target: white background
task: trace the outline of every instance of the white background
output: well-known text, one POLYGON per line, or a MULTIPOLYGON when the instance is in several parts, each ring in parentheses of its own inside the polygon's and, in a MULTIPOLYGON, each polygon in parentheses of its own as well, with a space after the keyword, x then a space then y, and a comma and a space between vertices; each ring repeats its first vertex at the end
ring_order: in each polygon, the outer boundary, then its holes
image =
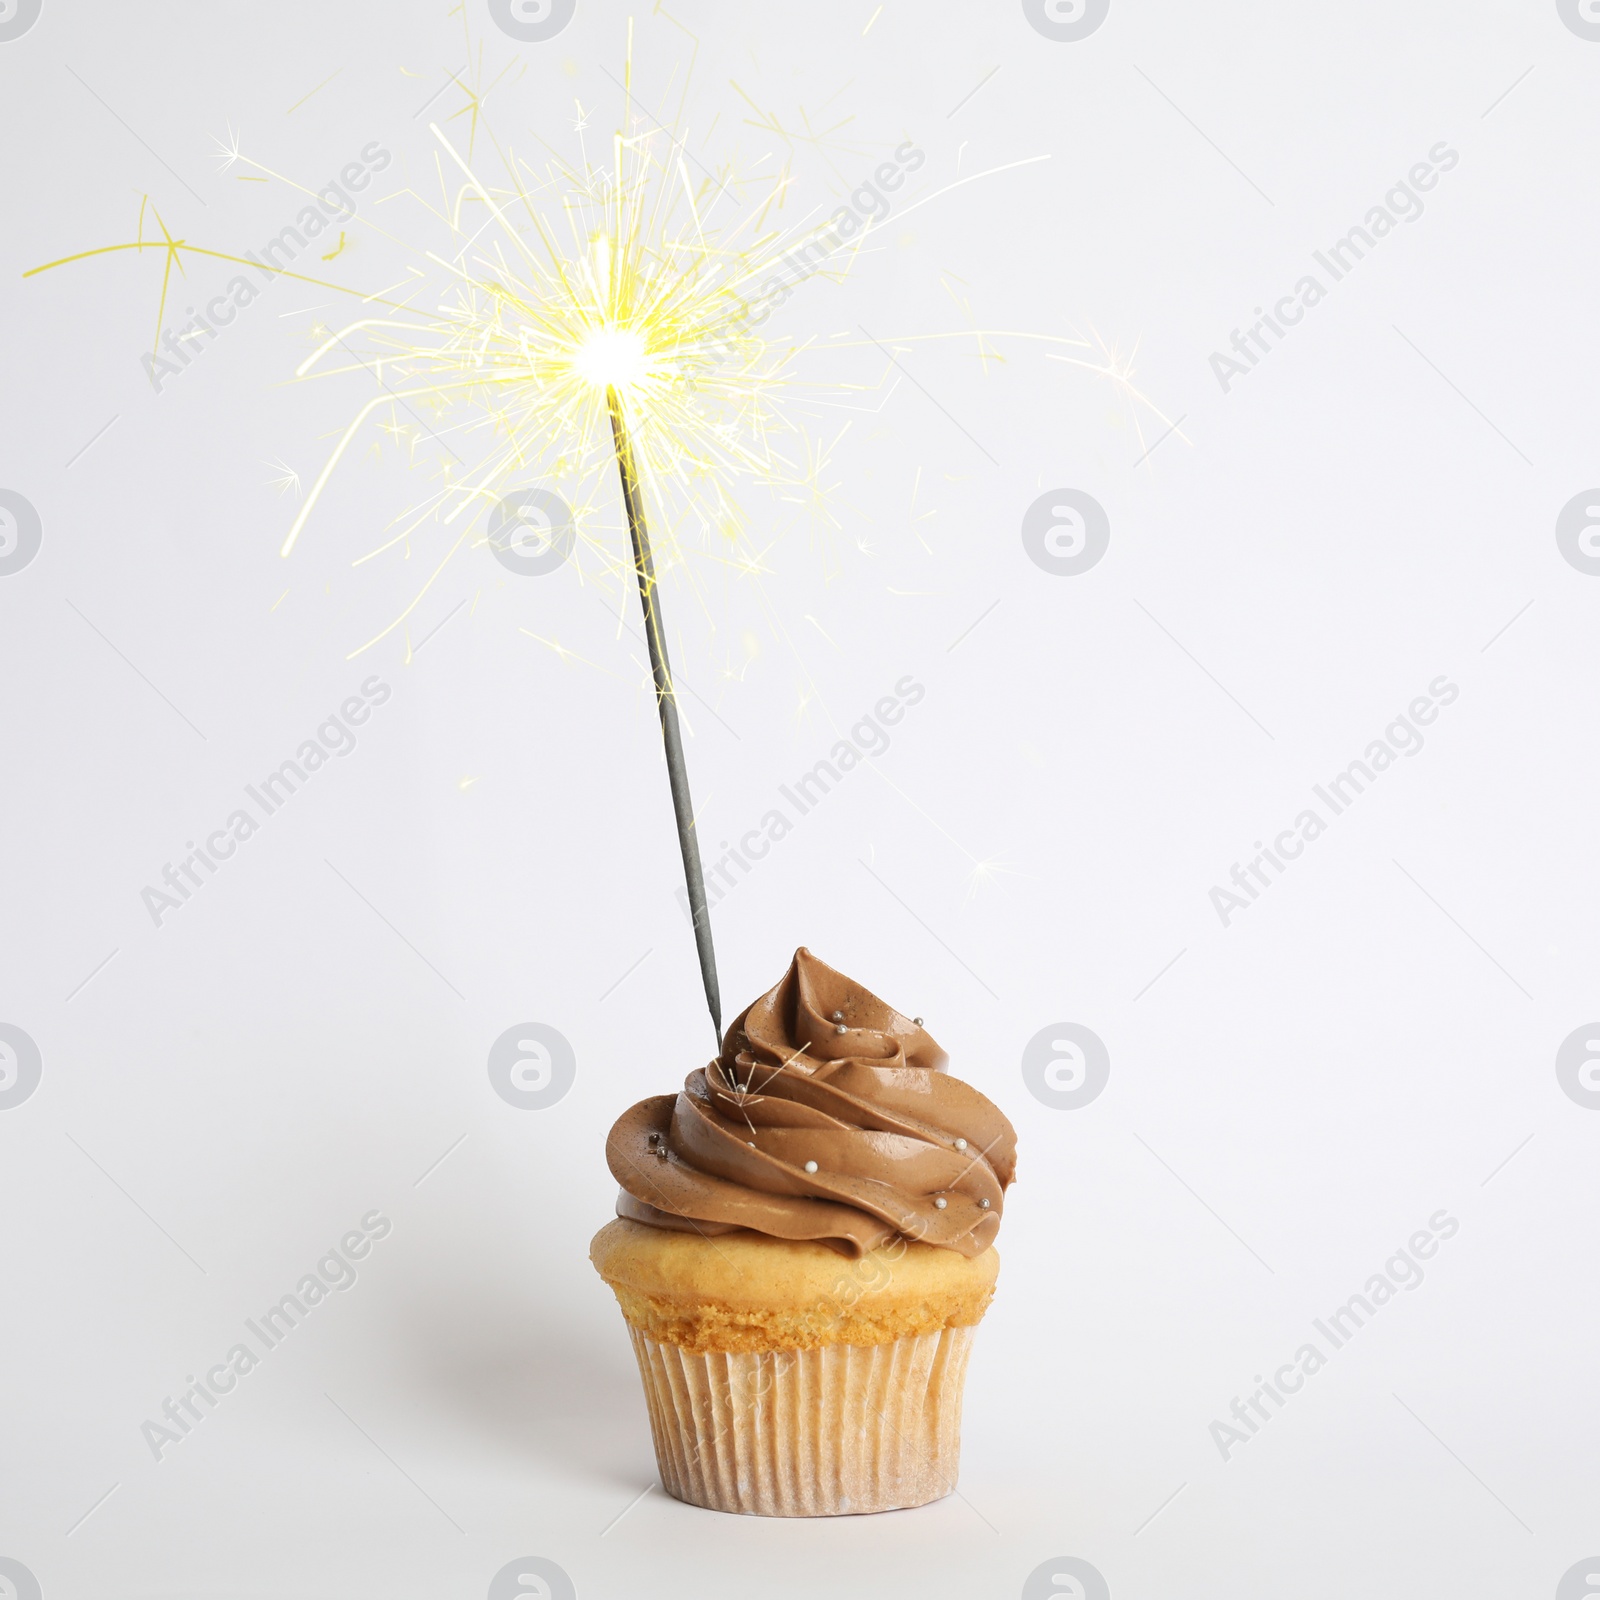
MULTIPOLYGON (((970 1372, 960 1494, 918 1512, 805 1523, 726 1518, 665 1499, 656 1477, 624 1324, 585 1255, 614 1198, 601 1145, 625 1105, 674 1087, 710 1051, 643 654, 591 570, 515 579, 479 547, 453 561, 402 635, 346 660, 412 596, 424 557, 352 567, 429 475, 354 454, 288 562, 278 460, 309 482, 371 380, 287 384, 328 295, 281 283, 156 394, 139 362, 154 330, 161 258, 113 254, 24 280, 39 262, 134 237, 141 195, 190 243, 237 251, 276 233, 300 201, 212 159, 231 126, 251 158, 313 187, 379 139, 394 188, 432 181, 431 119, 465 130, 449 71, 486 85, 496 135, 579 160, 577 99, 599 159, 620 119, 627 8, 590 1, 554 41, 519 45, 465 0, 471 43, 444 4, 139 5, 46 0, 37 25, 0 48, 5 193, 0 483, 38 509, 42 550, 0 585, 0 1017, 38 1042, 41 1086, 0 1118, 0 1553, 32 1571, 45 1597, 475 1597, 516 1556, 557 1561, 583 1596, 1017 1595, 1041 1562, 1075 1555, 1122 1597, 1553 1596, 1563 1572, 1598 1550, 1600 1117, 1557 1085, 1556 1047, 1600 1012, 1593 903, 1597 580, 1561 558, 1556 513, 1598 479, 1594 292, 1600 50, 1538 4, 1113 5, 1091 38, 1053 43, 1011 2, 757 7, 692 0, 634 25, 640 101, 677 107, 704 162, 793 161, 795 213, 823 212, 907 138, 929 158, 895 205, 1031 156, 882 226, 844 284, 813 279, 774 318, 786 335, 903 337, 975 327, 1104 339, 1180 434, 1111 383, 1024 340, 914 342, 838 361, 861 410, 813 414, 832 451, 833 532, 751 490, 760 580, 693 563, 665 582, 704 838, 742 831, 905 673, 927 686, 885 756, 841 785, 714 914, 728 1013, 771 985, 801 942, 927 1025, 1019 1128, 1021 1161, 1000 1241, 1005 1269, 970 1372), (157 1463, 139 1427, 374 1206, 394 1225, 337 1295, 157 1463), (139 893, 375 671, 394 694, 337 760, 158 928, 139 893), (1443 673, 1458 700, 1286 874, 1225 929, 1207 894, 1443 673), (1208 359, 1443 139, 1460 162, 1290 336, 1224 394, 1208 359), (1460 1231, 1273 1421, 1224 1461, 1209 1428, 1442 1207, 1460 1231), (1063 485, 1094 495, 1112 523, 1106 558, 1077 578, 1045 574, 1023 552, 1022 512, 1063 485), (529 1020, 573 1042, 577 1083, 551 1110, 514 1110, 489 1085, 489 1044, 529 1020), (1082 1110, 1040 1105, 1020 1077, 1026 1041, 1065 1020, 1106 1041, 1110 1085, 1082 1110)), ((329 272, 381 289, 395 259, 359 229, 329 272)), ((168 323, 233 269, 192 259, 168 323)), ((585 533, 623 539, 614 501, 585 533)))

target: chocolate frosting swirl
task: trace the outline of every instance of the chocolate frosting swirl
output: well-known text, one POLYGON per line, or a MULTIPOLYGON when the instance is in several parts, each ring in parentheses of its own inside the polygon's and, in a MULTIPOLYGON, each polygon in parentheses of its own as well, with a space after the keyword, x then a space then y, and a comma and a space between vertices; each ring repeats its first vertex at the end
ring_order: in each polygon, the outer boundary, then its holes
POLYGON ((946 1055, 922 1027, 801 948, 780 983, 731 1023, 719 1057, 687 1077, 682 1093, 642 1100, 617 1120, 607 1142, 607 1163, 621 1186, 617 1214, 646 1224, 712 1235, 745 1228, 779 1238, 818 1241, 854 1257, 899 1236, 975 1256, 990 1246, 998 1230, 1005 1188, 1015 1177, 1015 1132, 1007 1118, 981 1093, 946 1073, 946 1055))

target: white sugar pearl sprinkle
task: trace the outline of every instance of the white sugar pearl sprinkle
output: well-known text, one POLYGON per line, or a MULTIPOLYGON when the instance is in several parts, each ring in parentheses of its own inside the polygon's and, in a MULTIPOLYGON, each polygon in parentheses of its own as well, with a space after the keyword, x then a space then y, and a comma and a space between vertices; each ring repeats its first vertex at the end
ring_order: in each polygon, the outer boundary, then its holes
POLYGON ((835 1026, 835 1033, 838 1035, 842 1035, 846 1034, 848 1030, 845 1024, 840 1023, 835 1026))
POLYGON ((990 1209, 991 1203, 987 1198, 980 1200, 980 1207, 985 1210, 990 1209))
POLYGON ((934 1203, 935 1208, 942 1210, 947 1207, 947 1200, 942 1196, 935 1198, 934 1203))
POLYGON ((831 1020, 837 1023, 843 1021, 844 1013, 840 1010, 835 1010, 831 1015, 831 1020))
POLYGON ((818 1163, 814 1160, 808 1160, 804 1165, 804 1170, 808 1173, 816 1173, 818 1170, 818 1163))
POLYGON ((964 1138, 957 1138, 954 1144, 954 1148, 958 1151, 965 1151, 968 1147, 968 1141, 964 1138))

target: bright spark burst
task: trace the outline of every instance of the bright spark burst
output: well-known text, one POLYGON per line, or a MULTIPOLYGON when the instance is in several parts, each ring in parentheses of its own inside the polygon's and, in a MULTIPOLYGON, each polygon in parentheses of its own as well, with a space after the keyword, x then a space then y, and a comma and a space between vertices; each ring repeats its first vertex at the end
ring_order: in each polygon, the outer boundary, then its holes
MULTIPOLYGON (((572 507, 580 546, 605 575, 632 578, 626 543, 615 537, 616 463, 608 397, 617 395, 647 496, 660 573, 684 566, 690 549, 708 552, 735 577, 764 572, 762 552, 751 548, 735 486, 760 485, 819 533, 837 529, 840 500, 830 459, 850 423, 814 439, 794 415, 798 404, 872 413, 883 406, 852 406, 799 377, 799 358, 861 345, 797 340, 766 329, 762 301, 811 275, 842 279, 874 229, 871 221, 846 239, 821 215, 779 226, 791 179, 788 166, 762 178, 705 168, 684 133, 662 129, 633 105, 630 30, 622 129, 611 137, 608 165, 550 158, 532 166, 488 132, 482 91, 466 87, 469 141, 464 156, 436 123, 438 196, 407 190, 375 198, 347 221, 402 251, 399 285, 368 292, 283 268, 266 269, 360 299, 360 314, 327 335, 296 370, 297 379, 336 380, 360 373, 377 386, 344 428, 300 504, 281 547, 287 557, 310 528, 336 469, 369 427, 412 461, 432 459, 436 481, 355 564, 426 541, 427 577, 401 612, 354 655, 402 627, 461 549, 490 535, 503 495, 534 482, 556 488, 572 507), (431 249, 390 230, 394 207, 413 201, 439 236, 431 249), (485 136, 498 164, 491 179, 477 164, 473 148, 485 136)), ((125 249, 164 255, 157 341, 173 276, 191 255, 260 268, 259 259, 189 244, 145 206, 136 241, 78 253, 50 266, 125 249)), ((1092 350, 1077 338, 971 328, 904 339, 969 339, 985 367, 998 358, 993 340, 1021 339, 1092 350)), ((1099 361, 1056 355, 1107 380, 1121 395, 1167 419, 1132 385, 1132 365, 1101 344, 1099 361)), ((216 149, 223 170, 243 166, 312 198, 312 191, 246 157, 232 127, 216 149)), ((1046 158, 1029 157, 953 181, 900 209, 895 220, 954 189, 1046 158)), ((763 113, 752 121, 788 144, 821 142, 838 128, 793 132, 763 113)), ((277 486, 298 494, 298 479, 286 471, 277 486)), ((878 389, 899 382, 889 366, 878 389)), ((591 113, 579 106, 579 139, 591 113)))
POLYGON ((1114 344, 1108 344, 1097 330, 1090 329, 1102 360, 1097 362, 1047 351, 1047 358, 1076 366, 1105 379, 1123 400, 1133 402, 1129 407, 1140 443, 1144 445, 1144 435, 1140 420, 1139 406, 1145 407, 1177 437, 1188 443, 1192 443, 1177 423, 1173 423, 1133 382, 1138 346, 1137 340, 1131 354, 1124 358, 1114 344))
MULTIPOLYGON (((624 131, 612 136, 609 166, 549 162, 536 169, 491 139, 504 169, 491 181, 460 153, 437 124, 439 196, 433 202, 409 189, 375 201, 350 220, 399 246, 406 262, 400 286, 370 294, 288 269, 264 269, 359 298, 362 313, 327 335, 295 371, 297 379, 334 379, 360 371, 378 386, 343 429, 290 524, 281 553, 289 556, 307 530, 338 466, 370 425, 419 453, 423 438, 438 446, 437 487, 395 519, 388 536, 358 562, 424 537, 429 524, 445 536, 429 576, 402 611, 363 650, 403 625, 458 550, 477 540, 507 491, 534 482, 557 487, 573 508, 579 540, 607 574, 632 576, 628 552, 587 511, 616 505, 616 463, 607 396, 617 394, 647 495, 660 570, 681 566, 688 543, 706 547, 735 572, 751 567, 735 484, 766 485, 826 528, 834 521, 818 479, 826 461, 785 406, 803 390, 791 367, 804 344, 763 330, 762 298, 778 283, 844 275, 872 224, 846 243, 821 220, 781 228, 775 220, 791 181, 787 170, 758 180, 704 168, 682 135, 632 115, 631 90, 624 131), (381 206, 408 197, 446 234, 438 248, 417 247, 374 219, 381 206)), ((47 267, 128 249, 165 255, 156 336, 158 344, 173 276, 193 256, 259 267, 261 262, 177 239, 147 202, 135 241, 77 253, 47 267)), ((312 191, 249 159, 231 128, 216 152, 223 168, 245 165, 310 197, 312 191)))
POLYGON ((299 473, 280 459, 262 463, 271 469, 276 475, 267 482, 278 490, 280 494, 292 492, 298 494, 301 486, 299 473))
MULTIPOLYGON (((512 487, 534 479, 573 486, 575 510, 614 498, 615 459, 607 396, 618 395, 648 492, 663 566, 676 565, 691 527, 737 568, 745 519, 730 486, 750 481, 777 488, 819 520, 828 516, 817 481, 823 463, 782 403, 799 386, 790 369, 798 347, 789 339, 764 336, 752 306, 789 255, 819 234, 779 230, 767 221, 788 180, 770 179, 759 192, 708 173, 692 179, 685 141, 657 129, 613 136, 610 167, 532 169, 508 156, 505 180, 491 185, 434 125, 446 189, 437 215, 453 233, 450 253, 423 252, 435 278, 388 315, 363 316, 329 335, 296 370, 300 378, 366 370, 381 386, 344 429, 288 531, 282 554, 294 551, 339 463, 376 412, 450 427, 451 452, 460 459, 462 438, 477 433, 483 446, 472 466, 450 474, 383 548, 406 540, 427 519, 453 534, 434 576, 512 487)), ((812 244, 814 269, 843 273, 847 248, 838 240, 812 244)), ((621 550, 586 537, 608 572, 632 572, 621 550)))

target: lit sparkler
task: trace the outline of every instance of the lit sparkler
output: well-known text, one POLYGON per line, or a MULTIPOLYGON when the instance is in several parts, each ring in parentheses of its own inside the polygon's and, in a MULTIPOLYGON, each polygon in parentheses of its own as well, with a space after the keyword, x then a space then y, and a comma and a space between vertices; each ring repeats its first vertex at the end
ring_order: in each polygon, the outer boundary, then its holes
MULTIPOLYGON (((648 492, 670 555, 678 554, 677 526, 693 514, 703 528, 736 534, 743 520, 727 484, 754 478, 815 511, 823 499, 817 476, 825 457, 787 417, 784 401, 800 392, 792 366, 803 345, 762 332, 768 309, 804 276, 843 276, 870 229, 825 221, 783 229, 774 221, 788 185, 786 170, 759 182, 691 172, 687 140, 632 118, 630 49, 624 128, 612 138, 610 167, 531 166, 502 151, 503 175, 490 184, 433 124, 441 150, 439 219, 451 234, 446 252, 422 251, 400 286, 371 294, 277 267, 285 277, 360 297, 363 315, 328 334, 296 370, 301 379, 364 371, 381 386, 346 426, 297 511, 281 548, 288 557, 311 523, 333 473, 377 412, 392 434, 430 414, 456 438, 480 437, 481 457, 409 510, 381 550, 407 541, 427 521, 450 531, 443 556, 405 609, 362 650, 404 623, 469 536, 513 484, 534 475, 598 485, 613 459, 619 474, 706 1000, 720 1039, 720 1003, 712 940, 646 508, 648 492)), ((190 255, 262 267, 262 262, 176 240, 151 209, 161 237, 146 237, 142 208, 137 240, 72 255, 48 266, 124 250, 165 254, 158 339, 172 275, 190 255)), ((288 184, 229 143, 222 155, 288 184)), ((1144 404, 1124 372, 1095 367, 1144 404)), ((387 235, 368 210, 346 220, 387 235)), ((1067 337, 1021 334, 1060 345, 1083 345, 1067 337)), ((474 129, 482 103, 470 95, 474 129)))
MULTIPOLYGON (((690 177, 685 142, 658 129, 614 136, 610 169, 534 171, 508 157, 506 179, 491 187, 432 124, 449 166, 442 212, 456 243, 450 256, 424 252, 439 278, 362 298, 367 313, 329 334, 297 369, 297 378, 366 370, 382 387, 350 420, 303 499, 281 548, 293 552, 339 464, 376 412, 448 415, 456 431, 484 435, 483 460, 412 508, 392 546, 431 518, 455 534, 442 559, 409 605, 369 646, 405 621, 447 563, 512 483, 535 473, 581 481, 614 459, 620 478, 707 1005, 720 1038, 720 1001, 710 925, 646 509, 647 483, 674 538, 674 513, 695 509, 705 527, 736 530, 741 517, 725 485, 735 477, 791 485, 802 482, 777 445, 792 429, 778 403, 795 346, 760 333, 762 290, 790 275, 796 250, 807 272, 839 272, 849 249, 840 238, 779 230, 769 218, 788 181, 781 173, 740 203, 726 180, 690 177), (736 200, 742 216, 729 228, 715 215, 724 196, 736 200)), ((172 274, 191 255, 257 266, 257 261, 176 241, 152 209, 159 236, 146 237, 143 209, 138 239, 48 263, 131 249, 165 252, 158 337, 172 274)), ((283 276, 355 294, 327 281, 285 270, 283 276)), ((228 163, 245 159, 234 144, 224 150, 228 163)))
MULTIPOLYGON (((458 234, 467 201, 486 207, 488 219, 451 259, 431 258, 446 274, 446 298, 430 313, 367 317, 329 336, 298 370, 303 377, 359 336, 378 353, 356 356, 385 386, 346 427, 289 529, 282 553, 292 552, 335 468, 372 413, 395 402, 466 410, 470 425, 488 433, 487 459, 423 509, 463 529, 449 553, 513 482, 540 468, 582 478, 609 459, 616 461, 630 536, 682 859, 708 1008, 720 1038, 720 999, 708 909, 645 504, 646 482, 675 489, 715 527, 736 520, 723 485, 734 476, 782 481, 789 470, 774 443, 787 430, 775 398, 793 349, 762 338, 750 303, 780 253, 776 230, 750 242, 717 229, 711 215, 720 184, 691 184, 683 148, 658 132, 613 138, 613 167, 598 175, 565 173, 542 187, 516 167, 511 190, 491 190, 435 127, 434 132, 462 179, 451 217, 458 234), (538 208, 539 191, 555 187, 559 221, 538 208)), ((741 229, 759 228, 763 212, 751 207, 741 229)))
MULTIPOLYGON (((685 877, 708 1008, 720 1040, 720 999, 710 922, 645 504, 645 483, 673 487, 715 527, 736 520, 723 485, 734 476, 781 482, 790 471, 774 443, 787 430, 776 401, 793 348, 761 337, 751 303, 787 242, 775 231, 750 242, 717 229, 711 215, 721 185, 691 183, 682 146, 657 132, 613 139, 613 167, 600 175, 565 174, 542 187, 517 167, 510 191, 491 190, 434 126, 433 131, 462 178, 451 221, 460 234, 464 204, 475 198, 489 218, 451 259, 431 258, 446 274, 446 298, 430 313, 366 317, 331 335, 298 369, 304 377, 359 335, 378 352, 355 358, 384 384, 385 392, 366 403, 342 434, 289 529, 282 552, 291 553, 335 468, 372 413, 396 402, 464 410, 489 441, 486 462, 440 491, 422 513, 463 529, 445 559, 512 482, 553 464, 566 476, 584 477, 609 458, 618 464, 685 877), (559 222, 539 209, 538 192, 553 185, 559 201, 559 222)), ((751 207, 741 229, 759 228, 763 211, 751 207)))

